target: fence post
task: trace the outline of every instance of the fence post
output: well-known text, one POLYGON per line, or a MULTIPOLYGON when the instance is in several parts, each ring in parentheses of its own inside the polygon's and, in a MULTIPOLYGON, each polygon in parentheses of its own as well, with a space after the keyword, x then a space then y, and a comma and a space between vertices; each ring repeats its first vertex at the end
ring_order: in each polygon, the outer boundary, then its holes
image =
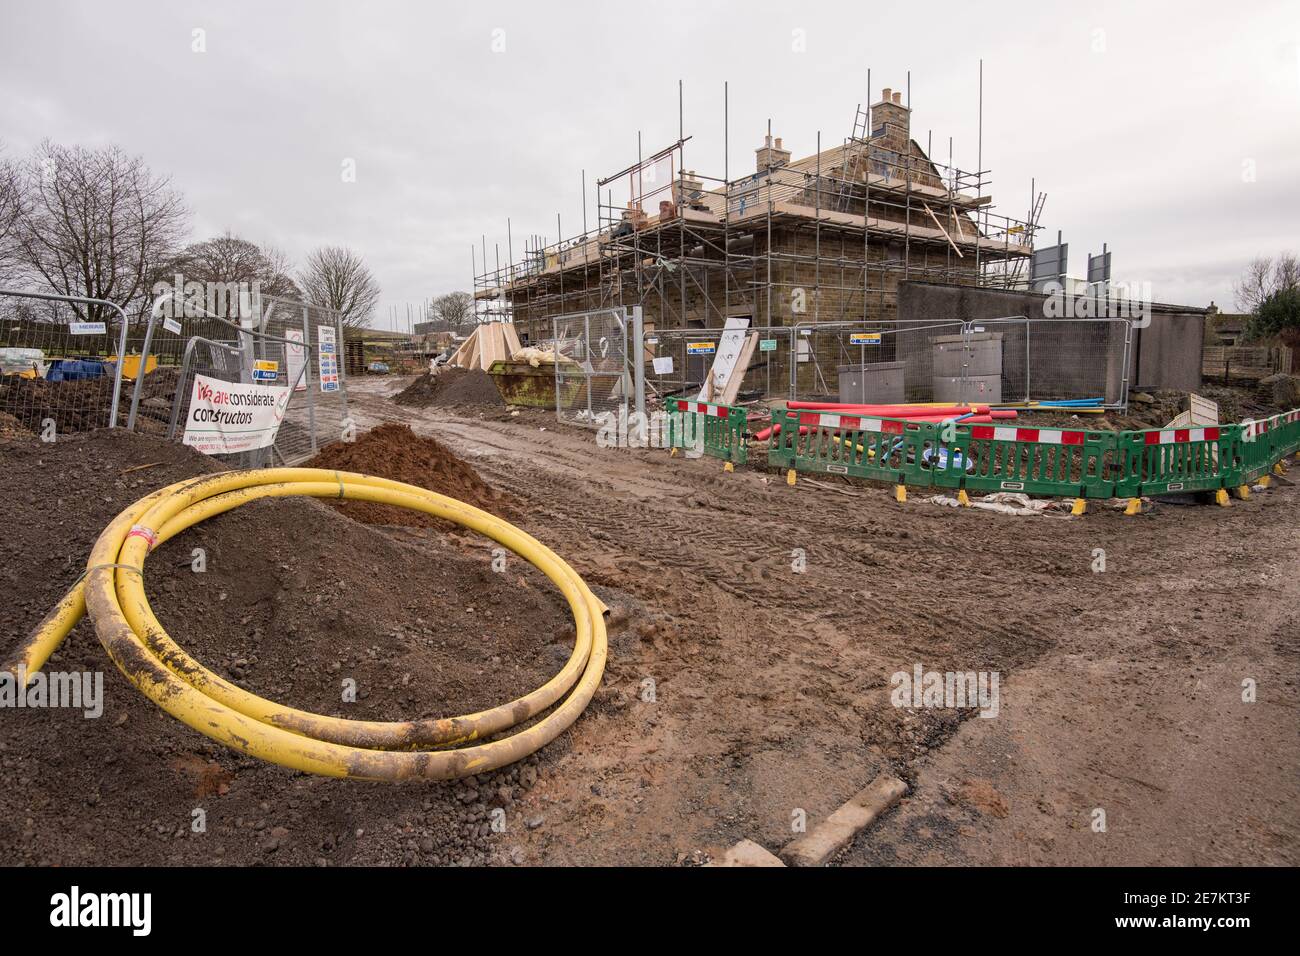
MULTIPOLYGON (((318 452, 318 444, 316 438, 315 397, 309 372, 311 360, 311 337, 309 315, 309 308, 305 303, 302 307, 302 322, 304 342, 303 346, 304 356, 303 374, 307 387, 308 412, 311 435, 311 449, 313 456, 318 452)), ((291 387, 296 387, 296 382, 290 382, 291 387)), ((340 371, 344 363, 340 361, 339 365, 340 371)))
POLYGON ((645 401, 644 332, 642 308, 635 305, 632 309, 632 354, 634 381, 635 410, 639 417, 639 421, 645 421, 645 401))

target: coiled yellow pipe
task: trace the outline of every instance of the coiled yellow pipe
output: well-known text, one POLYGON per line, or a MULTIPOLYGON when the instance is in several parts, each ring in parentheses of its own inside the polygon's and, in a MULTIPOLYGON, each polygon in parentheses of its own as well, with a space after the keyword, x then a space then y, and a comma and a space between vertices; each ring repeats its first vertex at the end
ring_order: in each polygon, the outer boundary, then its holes
POLYGON ((449 497, 403 483, 359 474, 307 468, 283 468, 225 473, 180 482, 146 496, 119 514, 102 532, 91 553, 85 577, 55 606, 22 646, 8 671, 29 675, 40 669, 81 617, 88 612, 101 643, 122 673, 158 706, 197 731, 234 749, 287 767, 324 775, 381 781, 446 780, 490 771, 533 753, 567 729, 588 704, 601 680, 607 657, 604 606, 569 565, 547 547, 500 518, 449 497), (482 533, 530 561, 558 587, 568 601, 575 622, 576 644, 566 665, 541 687, 510 703, 466 716, 404 722, 359 721, 318 715, 274 703, 243 690, 203 667, 171 639, 152 611, 143 588, 143 567, 148 551, 192 525, 256 499, 299 495, 372 501, 422 511, 482 533), (505 738, 474 744, 525 722, 562 700, 545 718, 505 738))

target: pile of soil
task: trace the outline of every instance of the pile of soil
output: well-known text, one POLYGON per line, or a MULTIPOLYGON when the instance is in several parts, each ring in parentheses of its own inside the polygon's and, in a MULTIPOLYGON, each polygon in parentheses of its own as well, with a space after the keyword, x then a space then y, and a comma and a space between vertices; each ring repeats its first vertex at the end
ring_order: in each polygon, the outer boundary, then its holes
MULTIPOLYGON (((340 442, 328 446, 303 466, 361 473, 415 485, 459 500, 502 517, 511 515, 510 500, 485 482, 472 467, 432 437, 418 436, 406 424, 388 423, 366 432, 353 442, 340 442)), ((349 517, 367 524, 451 528, 455 525, 422 512, 374 502, 337 500, 328 503, 349 517)))
MULTIPOLYGON (((503 574, 492 571, 490 541, 473 548, 433 532, 390 532, 356 523, 311 498, 260 500, 207 521, 160 546, 148 561, 147 590, 156 613, 173 638, 210 669, 271 700, 356 720, 457 715, 508 701, 549 679, 572 649, 569 614, 558 591, 526 562, 511 557, 503 574), (357 702, 342 702, 344 680, 356 681, 357 702), (205 549, 206 571, 192 570, 194 548, 205 549)), ((519 836, 526 830, 517 805, 566 739, 521 764, 462 782, 392 787, 322 778, 278 768, 210 741, 159 710, 112 666, 87 621, 81 622, 49 664, 54 671, 103 673, 104 711, 97 720, 70 709, 7 709, 0 741, 0 865, 179 864, 449 864, 520 861, 519 836), (492 808, 505 807, 507 832, 491 833, 492 808), (191 829, 195 807, 206 811, 206 833, 191 829)), ((0 517, 13 555, 0 571, 1 659, 79 576, 89 549, 104 525, 126 505, 162 485, 219 468, 220 464, 178 444, 101 429, 47 444, 33 440, 7 443, 0 478, 0 517)))
POLYGON ((0 411, 0 440, 31 436, 32 432, 23 427, 21 422, 11 414, 0 411))
POLYGON ((78 432, 107 426, 113 388, 113 377, 106 375, 93 379, 57 382, 7 375, 0 379, 0 410, 13 416, 29 431, 39 434, 46 419, 54 419, 58 433, 78 432))
POLYGON ((444 368, 437 374, 424 374, 392 399, 398 404, 419 407, 448 406, 502 406, 506 404, 500 394, 491 375, 479 369, 444 368))

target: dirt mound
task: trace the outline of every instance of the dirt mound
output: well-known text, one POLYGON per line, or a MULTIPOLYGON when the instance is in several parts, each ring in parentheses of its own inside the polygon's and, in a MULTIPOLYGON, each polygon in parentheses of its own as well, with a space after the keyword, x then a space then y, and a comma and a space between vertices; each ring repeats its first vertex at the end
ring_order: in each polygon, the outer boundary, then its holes
POLYGON ((392 399, 399 404, 419 407, 484 405, 499 406, 505 405, 491 375, 479 369, 445 368, 438 374, 424 374, 392 399))
POLYGON ((40 432, 46 419, 54 419, 58 433, 80 432, 107 426, 114 379, 108 374, 95 379, 55 382, 9 375, 0 380, 0 410, 14 416, 23 427, 33 432, 40 432))
POLYGON ((28 429, 24 428, 21 422, 11 414, 4 412, 0 412, 0 440, 22 437, 30 437, 32 433, 28 429))
MULTIPOLYGON (((332 444, 303 466, 356 472, 400 481, 438 492, 501 516, 509 516, 509 500, 482 480, 473 468, 432 437, 416 436, 408 425, 392 423, 379 426, 365 433, 354 442, 332 444)), ((352 518, 367 524, 451 528, 450 524, 425 513, 394 506, 361 501, 331 501, 330 505, 352 518)))
MULTIPOLYGON (((359 719, 396 719, 464 713, 512 700, 558 671, 571 648, 568 611, 555 588, 521 559, 510 558, 504 573, 492 573, 490 543, 468 549, 432 530, 385 531, 356 523, 311 499, 260 500, 212 519, 162 545, 149 560, 147 590, 155 611, 172 636, 207 667, 264 697, 323 713, 359 719), (357 702, 342 703, 342 681, 355 681, 357 702), (195 547, 206 552, 205 573, 191 570, 195 547)), ((509 861, 524 828, 516 805, 548 763, 546 751, 520 765, 456 784, 392 787, 331 780, 277 768, 211 742, 159 710, 110 664, 88 621, 81 623, 54 658, 52 670, 103 673, 103 716, 86 720, 79 710, 26 708, 5 711, 0 747, 0 864, 447 864, 509 861), (489 811, 504 806, 508 833, 489 836, 489 811), (190 829, 195 807, 206 810, 206 833, 190 829)), ((55 442, 8 442, 0 475, 0 517, 13 553, 23 557, 0 567, 2 657, 78 577, 97 533, 124 506, 158 487, 221 465, 176 443, 101 430, 55 442)))

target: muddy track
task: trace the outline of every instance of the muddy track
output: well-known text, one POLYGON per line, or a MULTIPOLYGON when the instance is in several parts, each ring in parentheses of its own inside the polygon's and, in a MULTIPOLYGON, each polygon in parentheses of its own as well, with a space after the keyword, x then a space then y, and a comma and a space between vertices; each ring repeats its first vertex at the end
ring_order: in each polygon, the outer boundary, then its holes
POLYGON ((1193 600, 1202 619, 1234 617, 1251 548, 1242 524, 1281 514, 1295 526, 1294 499, 1290 488, 1232 510, 1169 506, 1150 516, 1130 520, 1101 505, 1083 519, 1021 518, 945 509, 917 501, 899 507, 881 488, 805 481, 790 489, 779 476, 752 467, 725 474, 716 460, 672 458, 663 450, 600 450, 592 433, 559 425, 545 413, 477 415, 473 410, 399 409, 378 394, 353 393, 353 414, 363 425, 399 419, 448 443, 492 482, 529 505, 520 523, 564 554, 587 579, 625 596, 631 615, 623 638, 616 637, 604 693, 617 719, 593 721, 578 733, 554 798, 571 820, 563 835, 548 827, 543 853, 557 862, 672 862, 693 848, 715 847, 745 835, 778 847, 789 837, 792 812, 826 813, 885 765, 912 780, 918 760, 952 736, 974 711, 908 711, 889 705, 889 676, 920 662, 926 669, 991 670, 1013 675, 1077 642, 1105 649, 1135 623, 1187 614, 1188 594, 1171 588, 1212 542, 1221 552, 1193 600), (1093 573, 1097 548, 1124 573, 1093 573), (653 681, 655 703, 643 700, 646 681, 653 681))

